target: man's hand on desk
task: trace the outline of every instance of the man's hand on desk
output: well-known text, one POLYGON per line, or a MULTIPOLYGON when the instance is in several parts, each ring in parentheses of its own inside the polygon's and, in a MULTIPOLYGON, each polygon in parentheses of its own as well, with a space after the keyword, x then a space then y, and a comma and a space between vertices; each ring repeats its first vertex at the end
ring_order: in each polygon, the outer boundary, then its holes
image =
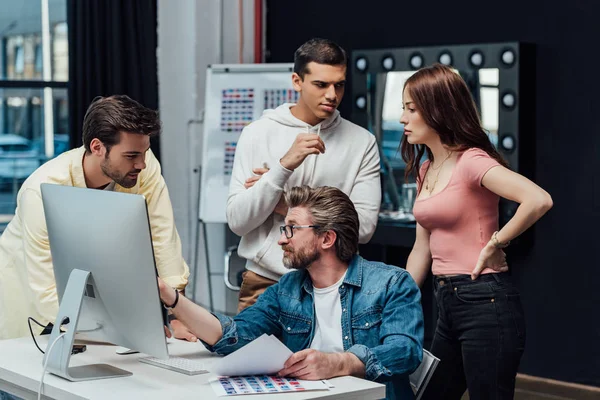
POLYGON ((293 354, 286 362, 283 369, 277 373, 281 376, 288 376, 306 380, 316 380, 348 375, 360 377, 364 377, 365 370, 364 365, 353 353, 326 353, 311 349, 306 349, 293 354))
MULTIPOLYGON (((171 320, 170 324, 173 330, 173 335, 176 339, 185 340, 189 342, 197 342, 198 338, 181 322, 177 320, 171 320)), ((168 336, 166 337, 170 337, 170 331, 168 336)))

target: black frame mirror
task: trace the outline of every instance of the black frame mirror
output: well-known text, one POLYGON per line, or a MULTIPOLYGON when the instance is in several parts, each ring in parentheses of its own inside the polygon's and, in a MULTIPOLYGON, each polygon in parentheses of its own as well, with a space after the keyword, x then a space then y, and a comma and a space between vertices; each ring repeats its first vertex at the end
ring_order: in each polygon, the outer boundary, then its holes
MULTIPOLYGON (((534 54, 532 45, 516 42, 454 45, 383 49, 353 50, 351 57, 350 71, 353 103, 352 108, 352 121, 370 130, 377 138, 382 158, 384 173, 394 163, 389 160, 395 141, 385 137, 385 124, 394 121, 384 119, 384 108, 389 109, 385 86, 395 81, 396 85, 392 94, 398 106, 401 102, 403 81, 417 69, 437 62, 448 65, 457 70, 469 85, 482 117, 483 124, 491 139, 512 169, 532 178, 535 155, 534 122, 535 118, 534 97, 534 54)), ((505 203, 501 208, 501 224, 513 215, 515 207, 505 203)), ((403 163, 398 150, 393 155, 401 168, 403 163)), ((397 169, 394 173, 403 179, 404 172, 397 169)), ((400 202, 398 197, 392 203, 400 202)), ((389 182, 394 185, 393 179, 389 182)))

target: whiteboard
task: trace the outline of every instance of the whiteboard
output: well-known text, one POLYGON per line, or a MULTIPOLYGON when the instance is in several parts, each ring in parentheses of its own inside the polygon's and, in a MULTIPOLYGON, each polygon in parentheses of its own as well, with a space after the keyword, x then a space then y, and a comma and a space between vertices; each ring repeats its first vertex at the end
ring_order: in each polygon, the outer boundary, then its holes
POLYGON ((205 112, 202 147, 201 180, 199 203, 199 219, 207 223, 226 223, 226 206, 236 146, 242 130, 248 124, 262 115, 263 110, 276 107, 287 102, 296 103, 299 94, 293 90, 291 78, 294 64, 222 64, 209 66, 206 75, 205 112))

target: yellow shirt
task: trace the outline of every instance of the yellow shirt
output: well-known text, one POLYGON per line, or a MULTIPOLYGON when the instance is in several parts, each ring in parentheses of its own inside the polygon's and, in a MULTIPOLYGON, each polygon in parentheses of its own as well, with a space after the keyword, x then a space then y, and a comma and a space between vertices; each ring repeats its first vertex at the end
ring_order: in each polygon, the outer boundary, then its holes
MULTIPOLYGON (((48 237, 41 196, 40 183, 51 183, 86 188, 83 170, 83 157, 86 150, 82 147, 62 154, 38 168, 23 184, 17 195, 17 206, 14 217, 0 238, 0 340, 24 336, 29 334, 27 319, 30 316, 42 323, 54 322, 58 309, 58 301, 48 237)), ((173 211, 165 181, 162 176, 160 164, 151 151, 147 151, 146 168, 139 174, 137 184, 133 187, 128 189, 115 184, 114 191, 144 195, 147 202, 157 269, 159 274, 169 286, 182 290, 188 282, 189 270, 182 256, 181 242, 174 223, 173 211)))

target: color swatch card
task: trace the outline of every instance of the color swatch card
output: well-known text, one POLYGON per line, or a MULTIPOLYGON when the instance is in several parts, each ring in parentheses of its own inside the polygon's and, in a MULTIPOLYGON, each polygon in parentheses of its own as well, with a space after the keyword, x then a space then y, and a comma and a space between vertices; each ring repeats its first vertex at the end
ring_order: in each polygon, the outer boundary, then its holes
POLYGON ((328 390, 332 386, 326 381, 313 381, 299 380, 292 378, 283 378, 275 376, 258 375, 252 376, 226 377, 221 377, 211 380, 211 386, 218 396, 246 395, 253 394, 261 394, 318 390, 328 390))
POLYGON ((298 99, 299 95, 295 90, 291 89, 265 89, 264 94, 264 109, 273 109, 285 103, 296 103, 298 99))
POLYGON ((224 157, 223 174, 228 178, 232 172, 233 164, 237 142, 235 141, 226 141, 224 144, 224 157))
POLYGON ((243 128, 253 120, 254 104, 254 88, 234 88, 232 89, 223 89, 221 99, 221 131, 228 132, 241 132, 243 128))

